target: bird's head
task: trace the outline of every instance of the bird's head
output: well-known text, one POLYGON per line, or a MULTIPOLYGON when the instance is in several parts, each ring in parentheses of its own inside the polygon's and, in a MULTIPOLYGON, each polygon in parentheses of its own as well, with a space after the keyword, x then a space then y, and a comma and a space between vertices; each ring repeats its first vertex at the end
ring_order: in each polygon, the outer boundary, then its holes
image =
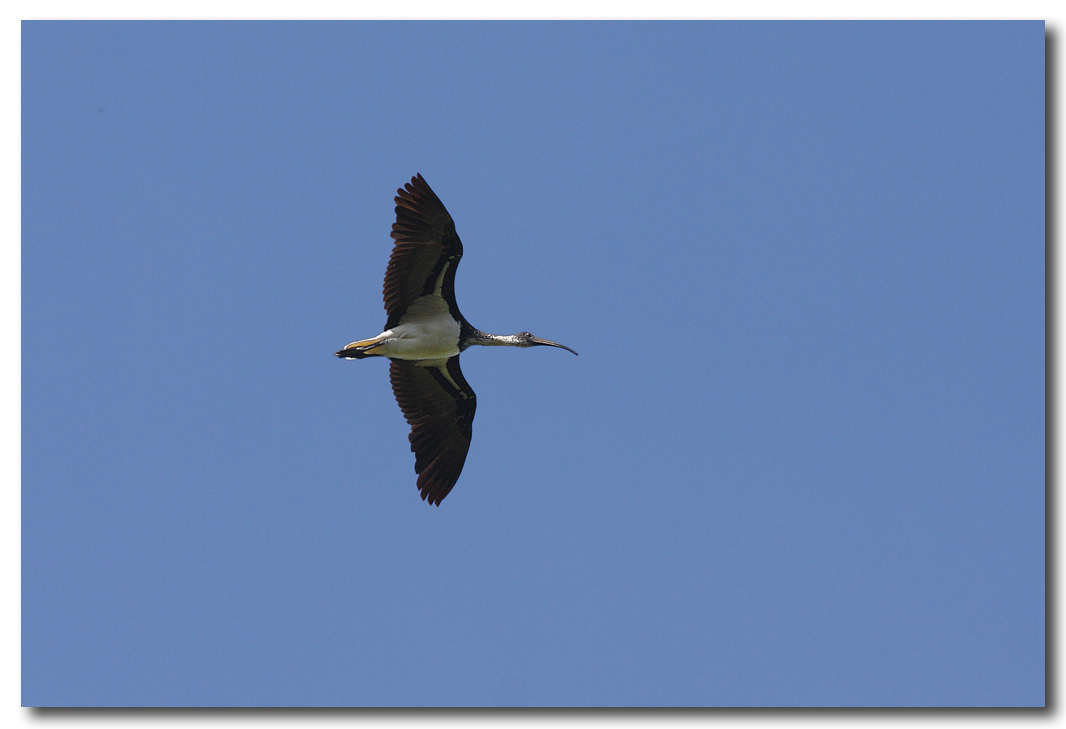
POLYGON ((565 346, 549 340, 539 338, 528 332, 522 332, 511 336, 514 340, 515 346, 523 347, 544 346, 550 346, 563 349, 577 355, 575 351, 565 346))

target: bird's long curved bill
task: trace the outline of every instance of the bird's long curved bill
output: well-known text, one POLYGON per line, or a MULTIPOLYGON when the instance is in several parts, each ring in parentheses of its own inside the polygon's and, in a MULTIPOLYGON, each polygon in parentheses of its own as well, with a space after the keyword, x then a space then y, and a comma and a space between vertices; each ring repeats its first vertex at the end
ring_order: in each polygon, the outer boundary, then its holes
POLYGON ((568 347, 552 341, 543 339, 537 337, 533 337, 532 340, 535 345, 551 346, 563 349, 577 355, 578 353, 568 347))

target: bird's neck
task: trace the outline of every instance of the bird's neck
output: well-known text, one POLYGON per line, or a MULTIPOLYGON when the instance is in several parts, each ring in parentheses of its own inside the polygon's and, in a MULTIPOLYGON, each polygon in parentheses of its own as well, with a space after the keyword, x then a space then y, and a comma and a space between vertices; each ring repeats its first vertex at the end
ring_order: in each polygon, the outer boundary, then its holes
POLYGON ((516 335, 497 335, 484 332, 477 330, 473 330, 466 342, 466 346, 480 345, 481 346, 523 346, 516 335))

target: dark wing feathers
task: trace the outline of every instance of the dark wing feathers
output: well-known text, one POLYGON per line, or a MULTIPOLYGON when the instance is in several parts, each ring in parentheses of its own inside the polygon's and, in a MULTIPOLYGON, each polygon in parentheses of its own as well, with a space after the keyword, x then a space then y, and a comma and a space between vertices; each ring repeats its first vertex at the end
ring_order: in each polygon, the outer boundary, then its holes
MULTIPOLYGON (((423 499, 438 505, 454 486, 463 468, 470 444, 476 397, 459 368, 459 357, 446 360, 416 362, 391 359, 390 377, 395 397, 411 429, 409 438, 416 460, 417 484, 423 499)), ((454 302, 454 277, 463 249, 449 213, 421 176, 417 175, 397 193, 396 218, 391 235, 395 242, 386 273, 383 294, 388 317, 386 329, 396 326, 411 303, 421 296, 431 293, 441 271, 445 271, 441 294, 448 301, 454 317, 462 319, 454 302)))
POLYGON ((457 355, 447 360, 421 361, 391 360, 390 379, 395 397, 411 429, 409 439, 416 458, 415 470, 419 475, 417 484, 423 499, 438 505, 454 486, 462 470, 469 449, 476 406, 476 395, 463 376, 457 355))
POLYGON ((451 217, 441 202, 419 173, 397 193, 395 213, 396 218, 391 235, 395 242, 385 276, 383 295, 388 318, 386 330, 396 326, 409 305, 420 296, 431 292, 442 268, 450 263, 446 272, 442 294, 447 301, 454 302, 454 277, 456 268, 463 251, 451 217))

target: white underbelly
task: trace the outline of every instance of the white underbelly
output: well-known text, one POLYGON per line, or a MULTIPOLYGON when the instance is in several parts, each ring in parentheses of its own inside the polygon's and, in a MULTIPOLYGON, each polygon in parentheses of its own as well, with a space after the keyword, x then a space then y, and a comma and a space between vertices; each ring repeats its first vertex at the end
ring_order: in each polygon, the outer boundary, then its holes
POLYGON ((438 296, 430 295, 419 298, 410 305, 397 326, 383 334, 386 342, 373 350, 374 354, 406 360, 443 359, 459 354, 459 323, 453 319, 444 300, 438 296))

